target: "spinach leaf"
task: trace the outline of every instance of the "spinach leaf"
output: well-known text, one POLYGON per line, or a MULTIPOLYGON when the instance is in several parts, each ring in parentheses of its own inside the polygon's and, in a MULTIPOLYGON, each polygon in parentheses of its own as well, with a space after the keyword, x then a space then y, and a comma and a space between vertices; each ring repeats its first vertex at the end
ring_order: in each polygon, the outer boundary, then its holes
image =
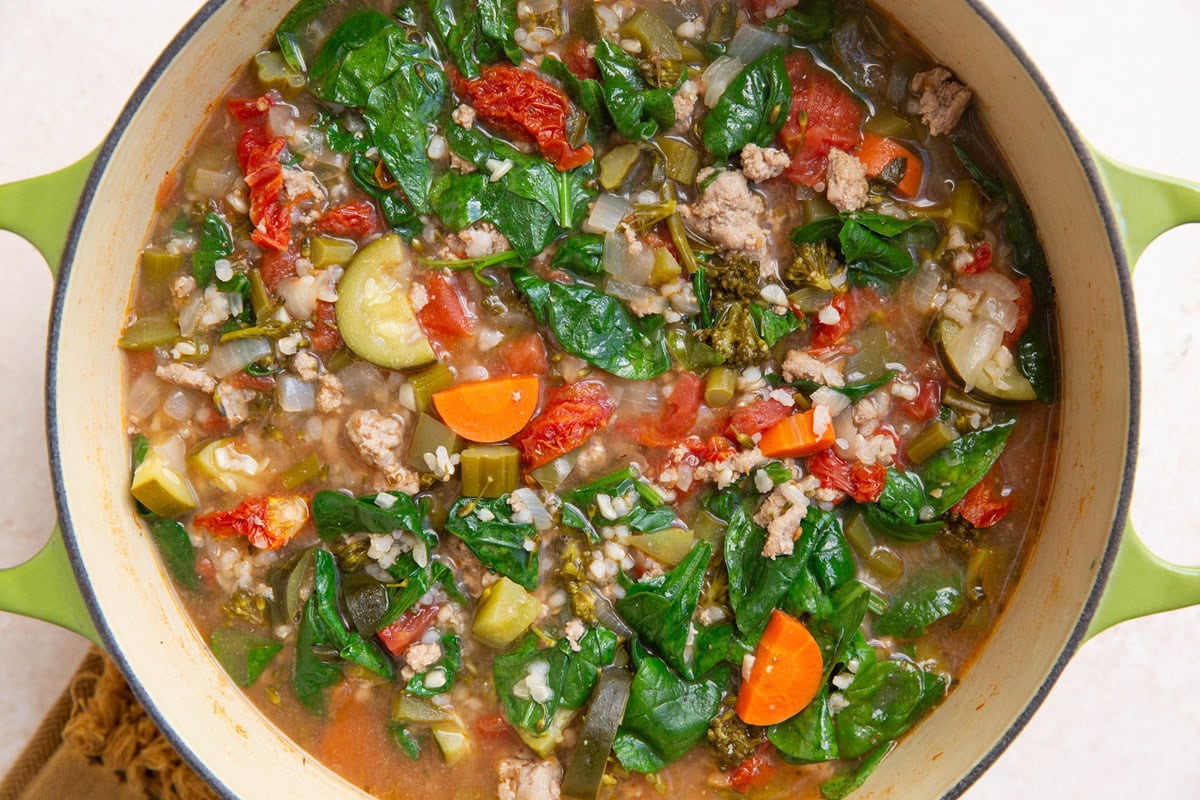
POLYGON ((410 759, 416 761, 420 759, 421 745, 408 729, 406 724, 389 720, 386 729, 394 745, 410 759))
POLYGON ((394 497, 394 502, 388 509, 376 504, 378 494, 355 498, 330 490, 320 490, 314 496, 311 504, 313 521, 319 536, 323 541, 328 541, 339 535, 354 533, 389 533, 402 530, 424 537, 422 522, 424 513, 411 496, 398 492, 379 493, 394 497))
POLYGON ((665 575, 628 585, 625 596, 616 603, 615 610, 637 634, 644 645, 655 651, 680 674, 690 675, 690 667, 686 653, 688 643, 693 634, 692 621, 703 585, 707 567, 713 551, 712 545, 704 540, 695 544, 688 556, 665 575))
POLYGON ((917 266, 911 253, 898 239, 913 230, 936 230, 931 222, 922 218, 903 220, 870 212, 843 212, 837 216, 824 218, 794 229, 789 237, 795 245, 836 240, 851 280, 857 285, 881 284, 885 286, 893 286, 900 280, 914 273, 917 266))
POLYGON ((706 373, 713 367, 721 365, 725 362, 725 357, 696 336, 695 332, 680 328, 671 328, 667 334, 667 347, 672 358, 684 369, 699 375, 706 373))
POLYGON ((606 109, 604 91, 599 81, 592 79, 580 79, 570 72, 564 63, 554 58, 544 58, 539 66, 539 70, 560 82, 564 91, 572 102, 587 115, 589 134, 594 138, 599 138, 605 135, 611 127, 611 121, 606 109))
POLYGON ((466 79, 479 78, 481 66, 506 56, 516 65, 521 61, 521 52, 513 37, 517 23, 516 0, 453 0, 446 2, 439 0, 426 0, 426 8, 439 44, 466 79))
POLYGON ((765 26, 779 32, 789 34, 797 44, 811 44, 828 39, 834 30, 836 19, 836 9, 834 0, 806 0, 787 10, 780 16, 767 22, 765 26))
POLYGON ((665 373, 672 365, 667 349, 662 317, 655 315, 636 320, 621 301, 582 284, 563 284, 544 280, 526 269, 513 270, 513 281, 526 297, 538 322, 551 326, 562 348, 617 376, 631 380, 649 380, 665 373))
POLYGON ((148 520, 152 537, 169 571, 176 581, 185 588, 191 590, 199 588, 200 582, 195 567, 195 551, 188 533, 182 524, 175 520, 158 518, 148 520))
POLYGON ((215 262, 227 258, 233 253, 233 243, 229 228, 223 217, 215 213, 208 213, 204 218, 199 244, 193 258, 193 274, 199 286, 204 289, 215 280, 215 262))
POLYGON ((961 604, 962 596, 962 576, 960 572, 949 568, 930 568, 913 575, 907 576, 898 593, 894 595, 887 611, 874 620, 873 631, 879 635, 903 638, 915 638, 924 634, 929 625, 957 611, 961 604))
POLYGON ((416 51, 425 50, 419 45, 410 44, 404 31, 385 15, 375 11, 359 11, 348 16, 320 47, 309 72, 308 90, 321 99, 346 106, 365 106, 372 90, 386 81, 416 51))
POLYGON ((823 686, 815 699, 797 715, 784 722, 768 727, 767 737, 787 762, 799 764, 814 763, 838 759, 837 745, 833 719, 828 708, 828 688, 823 686))
POLYGON ((861 787, 866 780, 893 748, 894 744, 889 743, 878 746, 870 752, 848 773, 840 775, 821 785, 820 790, 825 800, 842 800, 861 787))
POLYGON ((327 551, 319 548, 314 551, 314 588, 307 602, 312 605, 317 626, 314 630, 314 644, 331 646, 337 650, 340 657, 388 680, 392 679, 394 675, 392 663, 374 643, 367 640, 357 632, 348 629, 342 618, 338 600, 338 575, 334 557, 327 551))
POLYGON ((285 61, 290 68, 302 73, 306 66, 299 35, 312 18, 329 5, 330 0, 301 0, 287 14, 276 29, 275 38, 285 61))
POLYGON ((387 570, 400 585, 390 592, 386 611, 374 626, 376 632, 394 623, 419 601, 435 584, 440 584, 450 598, 461 604, 466 604, 466 599, 455 585, 453 572, 442 562, 430 562, 426 568, 420 567, 409 553, 405 553, 387 570))
POLYGON ((818 597, 815 607, 807 623, 810 631, 821 648, 826 681, 831 676, 837 664, 849 662, 850 658, 847 653, 856 636, 861 634, 860 630, 866 615, 871 597, 869 588, 856 579, 844 584, 827 596, 818 597))
POLYGON ((746 655, 753 654, 754 648, 737 635, 735 627, 727 623, 697 630, 694 646, 694 655, 687 678, 706 675, 723 663, 728 663, 739 670, 746 655))
POLYGON ((292 686, 298 700, 315 715, 324 716, 325 710, 324 690, 341 681, 342 673, 338 665, 318 658, 314 650, 323 638, 323 625, 317 615, 315 598, 310 596, 304 607, 303 615, 297 630, 296 649, 292 680, 292 686))
POLYGON ((478 12, 480 33, 483 38, 502 51, 514 65, 519 65, 523 57, 523 52, 515 42, 514 35, 517 24, 517 12, 515 0, 476 0, 475 4, 478 12))
POLYGON ((403 59, 388 81, 377 86, 371 90, 365 103, 364 117, 381 159, 413 208, 422 214, 430 209, 428 204, 432 165, 426 153, 433 124, 437 118, 449 93, 448 81, 445 75, 429 57, 429 53, 422 45, 408 45, 403 59))
POLYGON ((604 274, 603 260, 604 237, 596 234, 578 233, 568 238, 560 244, 551 262, 552 268, 569 271, 580 276, 595 276, 604 274))
POLYGON ((248 689, 255 683, 278 653, 282 650, 284 644, 274 638, 232 627, 222 627, 213 631, 209 641, 211 650, 218 661, 238 686, 248 689))
POLYGON ((1005 444, 1016 422, 1008 421, 969 433, 939 450, 922 466, 919 474, 926 487, 928 504, 933 510, 933 516, 940 516, 956 503, 987 474, 1003 451, 1005 444))
POLYGON ((596 42, 595 61, 601 76, 601 82, 606 107, 619 133, 631 141, 651 139, 661 130, 667 130, 675 124, 676 118, 672 97, 673 92, 662 88, 653 88, 642 77, 634 57, 607 39, 601 38, 596 42))
POLYGON ((771 144, 786 120, 790 111, 792 87, 784 62, 782 49, 772 48, 768 52, 746 65, 730 83, 714 108, 703 117, 700 130, 702 142, 707 150, 719 159, 727 159, 751 142, 764 147, 771 144))
MULTIPOLYGON (((894 372, 889 370, 876 378, 838 387, 828 387, 841 394, 854 403, 888 383, 892 379, 894 372)), ((767 376, 769 383, 776 386, 789 386, 810 395, 825 384, 805 379, 788 382, 783 380, 780 376, 772 374, 767 376)))
POLYGON ((1022 373, 1030 382, 1038 398, 1044 403, 1052 403, 1055 396, 1054 355, 1044 314, 1040 314, 1031 321, 1018 344, 1017 351, 1017 361, 1022 373))
POLYGON ((922 520, 920 511, 929 505, 924 483, 916 472, 904 472, 889 468, 884 487, 877 504, 864 505, 863 510, 867 523, 873 531, 879 532, 899 541, 916 542, 926 541, 942 530, 943 525, 940 521, 922 520))
POLYGON ((680 758, 705 737, 709 724, 719 709, 727 675, 719 675, 694 682, 689 682, 673 674, 664 661, 656 657, 646 656, 639 661, 622 723, 613 746, 617 758, 626 769, 636 772, 653 772, 680 758))
POLYGON ((579 640, 579 651, 573 651, 565 637, 548 648, 538 649, 539 636, 529 633, 514 650, 496 657, 493 663, 493 677, 506 717, 511 724, 536 733, 545 732, 560 708, 570 710, 578 709, 587 702, 599 678, 600 669, 613 662, 617 642, 616 635, 604 628, 592 628, 579 640), (541 675, 550 694, 541 702, 530 697, 527 678, 534 675, 541 675))
POLYGON ((461 645, 458 636, 448 632, 443 634, 440 641, 443 656, 423 672, 415 675, 408 681, 405 690, 411 694, 423 697, 430 697, 448 692, 453 688, 461 663, 461 645), (431 687, 427 685, 431 674, 438 669, 444 674, 443 681, 438 685, 431 687))
POLYGON ((815 540, 809 562, 809 566, 825 592, 832 592, 855 577, 856 567, 853 554, 843 534, 840 522, 835 515, 819 512, 822 519, 810 529, 805 526, 803 535, 813 535, 815 540))
POLYGON ((750 306, 751 315, 754 319, 759 334, 768 346, 773 346, 781 339, 791 333, 802 328, 805 324, 803 319, 797 318, 793 312, 789 311, 782 315, 764 307, 755 304, 750 306))
POLYGON ((378 202, 382 212, 384 220, 391 229, 406 237, 413 237, 422 230, 423 224, 412 205, 400 191, 385 189, 377 182, 375 175, 377 163, 366 156, 364 152, 352 152, 350 174, 359 188, 378 202))
POLYGON ((535 527, 530 523, 517 523, 512 520, 512 511, 506 495, 499 498, 489 499, 459 498, 451 508, 445 524, 446 531, 460 538, 490 571, 504 575, 532 592, 538 585, 539 563, 538 547, 539 541, 535 527))
POLYGON ((939 675, 927 672, 908 660, 894 659, 877 663, 865 670, 860 669, 854 681, 844 692, 848 705, 835 718, 839 757, 854 758, 864 755, 882 743, 896 738, 909 729, 923 713, 944 696, 946 689, 945 679, 939 675))

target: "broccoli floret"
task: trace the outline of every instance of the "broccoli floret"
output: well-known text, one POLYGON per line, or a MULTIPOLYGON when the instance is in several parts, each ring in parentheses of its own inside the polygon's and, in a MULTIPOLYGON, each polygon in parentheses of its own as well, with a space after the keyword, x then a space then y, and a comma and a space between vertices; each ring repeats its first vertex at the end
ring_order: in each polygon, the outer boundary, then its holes
POLYGON ((369 560, 368 553, 370 546, 370 538, 361 539, 344 539, 330 543, 329 549, 341 571, 345 573, 357 572, 365 567, 369 560))
POLYGON ((257 626, 262 626, 266 624, 268 608, 268 602, 265 597, 245 590, 239 590, 221 607, 224 614, 231 620, 242 620, 257 626))
POLYGON ((730 256, 710 265, 706 272, 706 277, 713 295, 714 307, 719 308, 724 304, 757 299, 760 291, 760 269, 757 262, 741 256, 730 256))
POLYGON ((758 334, 753 317, 747 304, 732 303, 727 305, 716 323, 709 329, 700 333, 701 339, 724 357, 726 366, 741 368, 760 363, 770 355, 770 348, 758 334))
POLYGON ((568 594, 574 615, 586 623, 593 625, 598 623, 595 607, 595 596, 587 580, 583 553, 577 542, 571 541, 564 548, 561 560, 562 565, 559 573, 564 589, 568 594))
POLYGON ((740 720, 732 708, 726 707, 711 721, 707 736, 708 742, 715 752, 717 760, 722 769, 728 770, 736 766, 753 753, 764 740, 763 729, 749 726, 740 720))
POLYGON ((844 271, 837 261, 836 254, 826 241, 801 244, 797 246, 794 260, 790 265, 784 268, 782 277, 788 286, 795 289, 811 286, 827 291, 835 291, 831 279, 840 272, 844 271))

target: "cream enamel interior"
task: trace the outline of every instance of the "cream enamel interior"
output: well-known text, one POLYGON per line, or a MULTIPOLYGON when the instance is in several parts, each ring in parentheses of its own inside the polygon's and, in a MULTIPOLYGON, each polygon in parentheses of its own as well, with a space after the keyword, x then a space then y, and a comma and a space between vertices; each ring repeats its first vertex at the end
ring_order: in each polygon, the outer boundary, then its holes
MULTIPOLYGON (((304 754, 261 715, 225 676, 186 617, 128 498, 128 457, 121 410, 122 369, 117 343, 139 248, 152 215, 154 192, 236 70, 258 50, 294 0, 228 1, 176 52, 131 119, 101 177, 80 233, 56 331, 54 442, 60 461, 66 534, 82 565, 85 590, 94 596, 103 628, 161 719, 199 763, 237 796, 315 798, 362 796, 354 788, 304 754)), ((878 3, 976 90, 977 104, 1014 169, 1036 216, 1059 290, 1065 426, 1058 452, 1057 478, 1043 535, 1005 618, 978 662, 934 716, 905 739, 862 790, 861 797, 937 797, 953 790, 1017 720, 1050 674, 1078 623, 1109 543, 1126 461, 1131 365, 1118 273, 1101 212, 1068 137, 1020 61, 964 0, 884 0, 878 3)))

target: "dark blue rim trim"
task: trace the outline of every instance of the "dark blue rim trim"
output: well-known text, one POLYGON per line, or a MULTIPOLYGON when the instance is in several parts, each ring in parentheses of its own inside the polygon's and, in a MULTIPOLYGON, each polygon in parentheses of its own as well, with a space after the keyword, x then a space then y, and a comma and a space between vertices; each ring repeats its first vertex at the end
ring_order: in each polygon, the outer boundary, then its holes
MULTIPOLYGON (((237 800, 230 788, 201 761, 160 712, 116 641, 87 578, 87 571, 78 550, 74 525, 69 513, 63 480, 55 392, 60 331, 65 298, 82 224, 94 200, 97 185, 118 143, 151 89, 189 40, 227 0, 209 0, 174 38, 138 86, 102 146, 84 190, 66 242, 51 309, 46 368, 46 411, 47 439, 58 518, 70 560, 87 607, 108 652, 151 719, 191 767, 224 798, 237 800)), ((1118 272, 1130 358, 1130 418, 1122 483, 1109 540, 1093 587, 1067 645, 1022 713, 973 769, 944 795, 944 800, 960 797, 998 759, 1033 716, 1084 639, 1117 553, 1128 515, 1136 460, 1140 414, 1140 351, 1130 269, 1114 216, 1091 154, 1037 67, 1015 38, 979 0, 963 0, 1005 44, 1033 80, 1067 136, 1085 172, 1103 219, 1118 272)))

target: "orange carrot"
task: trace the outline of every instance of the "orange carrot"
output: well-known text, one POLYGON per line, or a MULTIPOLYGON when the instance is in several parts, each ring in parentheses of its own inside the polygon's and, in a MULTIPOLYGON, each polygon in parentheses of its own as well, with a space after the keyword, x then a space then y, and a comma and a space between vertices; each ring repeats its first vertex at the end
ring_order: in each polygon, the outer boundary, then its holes
POLYGON ((867 175, 872 178, 878 177, 888 165, 898 158, 904 158, 906 167, 903 177, 895 189, 898 194, 911 199, 919 193, 922 185, 924 166, 920 157, 895 140, 868 132, 863 134, 863 139, 856 155, 866 166, 867 175))
POLYGON ((798 413, 784 419, 764 432, 758 444, 762 453, 769 458, 782 457, 803 457, 813 455, 829 448, 835 443, 836 435, 827 411, 823 411, 823 419, 818 423, 817 418, 818 408, 798 413), (820 424, 820 433, 816 432, 820 424))
POLYGON ((470 441, 482 443, 493 443, 507 440, 524 428, 533 417, 539 403, 540 379, 535 375, 521 375, 460 384, 432 395, 433 404, 443 422, 457 434, 470 441))
POLYGON ((748 725, 763 726, 781 723, 803 710, 819 692, 823 676, 823 662, 820 647, 803 624, 782 611, 775 610, 757 646, 749 678, 743 683, 735 705, 737 715, 748 725))

